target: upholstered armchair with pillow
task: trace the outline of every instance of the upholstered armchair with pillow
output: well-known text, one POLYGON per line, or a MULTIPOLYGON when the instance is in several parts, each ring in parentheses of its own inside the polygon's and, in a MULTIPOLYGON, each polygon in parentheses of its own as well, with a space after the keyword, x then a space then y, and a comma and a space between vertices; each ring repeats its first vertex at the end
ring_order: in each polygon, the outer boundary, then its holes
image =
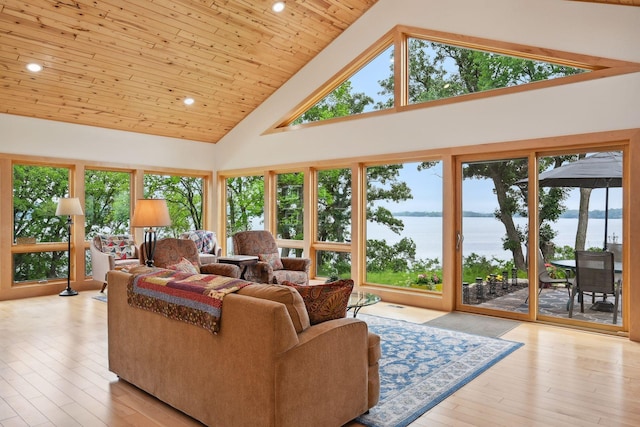
POLYGON ((306 258, 284 257, 280 257, 275 239, 269 231, 261 230, 253 230, 236 233, 232 238, 233 247, 235 255, 245 255, 258 256, 259 260, 257 264, 248 267, 245 276, 246 280, 262 283, 280 283, 287 281, 299 284, 309 284, 309 272, 311 260, 306 258))
POLYGON ((101 293, 103 292, 107 285, 106 275, 109 270, 122 269, 140 264, 138 252, 135 242, 132 236, 128 235, 110 235, 98 234, 92 240, 90 246, 91 257, 92 279, 102 283, 101 293))
MULTIPOLYGON (((202 265, 200 263, 199 252, 194 241, 189 239, 164 238, 157 241, 154 256, 154 266, 157 267, 182 271, 196 274, 200 273, 205 274, 212 274, 238 278, 240 277, 241 270, 236 265, 215 263, 202 265)), ((146 262, 146 252, 142 244, 140 249, 142 265, 146 262)))
POLYGON ((221 256, 221 248, 218 244, 215 232, 204 230, 195 230, 180 234, 180 239, 189 239, 194 241, 198 250, 201 265, 213 263, 217 262, 217 258, 221 256))

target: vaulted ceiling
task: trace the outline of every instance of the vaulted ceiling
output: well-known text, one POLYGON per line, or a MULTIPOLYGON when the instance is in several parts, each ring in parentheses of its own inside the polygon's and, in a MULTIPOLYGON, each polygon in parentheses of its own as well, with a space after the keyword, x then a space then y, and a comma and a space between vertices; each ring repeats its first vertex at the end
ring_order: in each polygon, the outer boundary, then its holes
MULTIPOLYGON (((282 13, 272 12, 273 0, 3 0, 0 6, 0 112, 17 115, 215 143, 373 5, 378 0, 288 0, 282 13), (34 73, 27 70, 26 65, 33 62, 42 65, 42 71, 34 73), (191 106, 183 104, 186 97, 195 100, 191 106)), ((640 0, 593 0, 605 3, 640 5, 640 0)))

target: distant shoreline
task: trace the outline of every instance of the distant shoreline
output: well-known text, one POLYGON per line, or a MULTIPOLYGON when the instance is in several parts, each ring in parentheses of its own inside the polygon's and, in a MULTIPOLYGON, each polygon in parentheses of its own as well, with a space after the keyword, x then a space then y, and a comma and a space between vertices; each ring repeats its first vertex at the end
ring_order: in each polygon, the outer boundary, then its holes
MULTIPOLYGON (((391 214, 395 217, 442 217, 442 212, 430 212, 408 211, 404 211, 400 212, 394 212, 391 214)), ((463 211, 463 217, 495 217, 495 213, 488 213, 469 211, 463 211)), ((591 210, 589 213, 589 219, 605 219, 605 211, 601 210, 591 210)), ((609 209, 609 219, 622 219, 622 209, 609 209)), ((559 218, 578 218, 578 210, 568 210, 561 214, 559 218)))

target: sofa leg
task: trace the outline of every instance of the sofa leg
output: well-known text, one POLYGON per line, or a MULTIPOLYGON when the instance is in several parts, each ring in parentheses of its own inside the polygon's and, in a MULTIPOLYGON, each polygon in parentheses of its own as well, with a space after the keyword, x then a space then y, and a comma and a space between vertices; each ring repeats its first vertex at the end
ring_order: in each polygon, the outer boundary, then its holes
POLYGON ((104 282, 100 291, 102 293, 103 293, 107 286, 107 285, 106 281, 105 284, 104 282))

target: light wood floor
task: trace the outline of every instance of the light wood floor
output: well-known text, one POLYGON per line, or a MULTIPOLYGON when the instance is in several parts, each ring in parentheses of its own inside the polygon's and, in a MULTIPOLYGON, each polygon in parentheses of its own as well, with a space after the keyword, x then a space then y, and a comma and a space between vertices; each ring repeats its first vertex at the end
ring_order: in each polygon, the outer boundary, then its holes
MULTIPOLYGON (((106 333, 107 305, 92 298, 97 292, 92 291, 66 298, 55 296, 0 302, 0 426, 201 426, 197 422, 118 379, 108 371, 106 333)), ((502 338, 523 342, 524 346, 472 381, 411 425, 412 427, 455 426, 640 426, 640 344, 621 338, 534 324, 521 324, 502 338)), ((439 312, 399 306, 383 302, 362 310, 372 314, 419 322, 440 316, 439 312)))

